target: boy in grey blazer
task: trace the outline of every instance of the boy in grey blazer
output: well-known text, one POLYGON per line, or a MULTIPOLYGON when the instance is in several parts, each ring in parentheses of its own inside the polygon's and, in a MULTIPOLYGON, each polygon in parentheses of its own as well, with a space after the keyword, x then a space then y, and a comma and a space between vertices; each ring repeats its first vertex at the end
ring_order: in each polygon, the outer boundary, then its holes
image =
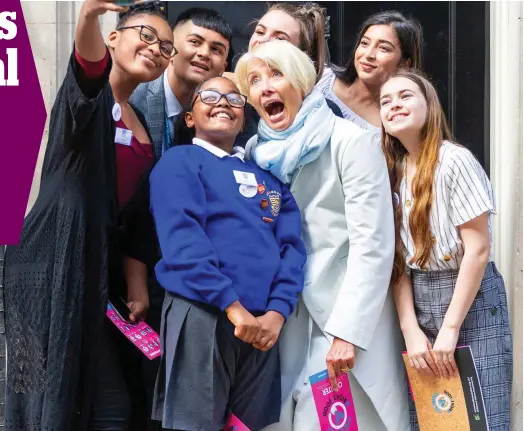
POLYGON ((224 17, 214 10, 202 8, 191 8, 180 14, 177 19, 174 26, 174 42, 178 53, 171 61, 165 73, 159 78, 154 81, 139 85, 129 100, 145 117, 153 140, 155 156, 157 160, 165 150, 174 144, 173 139, 175 123, 178 117, 189 103, 197 86, 202 82, 212 77, 220 75, 226 70, 231 46, 232 30, 224 17))

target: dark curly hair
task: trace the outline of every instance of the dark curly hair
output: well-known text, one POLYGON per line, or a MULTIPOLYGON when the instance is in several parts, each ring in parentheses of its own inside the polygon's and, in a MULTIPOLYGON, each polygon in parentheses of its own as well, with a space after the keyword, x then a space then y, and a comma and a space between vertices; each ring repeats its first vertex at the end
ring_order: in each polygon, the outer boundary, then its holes
POLYGON ((117 29, 124 26, 131 19, 138 16, 143 15, 157 16, 167 21, 166 9, 163 1, 144 1, 135 4, 128 7, 128 9, 124 12, 119 13, 119 19, 118 23, 116 27, 117 29))

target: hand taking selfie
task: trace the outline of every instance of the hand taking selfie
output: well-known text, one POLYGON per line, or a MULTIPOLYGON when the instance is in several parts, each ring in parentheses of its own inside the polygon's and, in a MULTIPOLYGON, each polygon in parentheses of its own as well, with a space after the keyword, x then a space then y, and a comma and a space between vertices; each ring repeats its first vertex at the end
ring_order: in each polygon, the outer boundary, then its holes
POLYGON ((326 357, 326 362, 329 380, 334 391, 338 391, 338 387, 336 378, 352 369, 355 365, 356 349, 354 345, 341 339, 335 337, 331 347, 326 357))
POLYGON ((107 52, 106 44, 100 28, 99 17, 109 11, 120 13, 126 11, 128 8, 117 5, 114 1, 92 0, 86 0, 83 5, 80 14, 76 30, 75 43, 75 48, 82 58, 88 61, 95 62, 102 60, 107 52))
POLYGON ((252 345, 257 349, 261 351, 266 351, 272 348, 276 343, 285 320, 281 314, 275 311, 269 311, 265 314, 257 318, 257 319, 260 324, 260 332, 257 341, 252 345))
POLYGON ((98 0, 85 0, 83 7, 83 11, 86 16, 98 16, 103 14, 109 11, 117 12, 118 13, 126 11, 128 7, 117 5, 116 1, 98 0))

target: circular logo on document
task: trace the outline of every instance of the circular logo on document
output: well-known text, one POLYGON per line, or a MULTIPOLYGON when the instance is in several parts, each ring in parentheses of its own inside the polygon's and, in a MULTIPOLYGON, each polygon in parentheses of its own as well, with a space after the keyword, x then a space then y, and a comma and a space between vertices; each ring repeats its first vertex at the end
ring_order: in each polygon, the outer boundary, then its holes
POLYGON ((346 407, 342 402, 334 402, 331 408, 328 416, 328 420, 330 425, 333 430, 338 430, 345 426, 348 419, 348 415, 346 407))
POLYGON ((241 184, 239 187, 239 191, 242 195, 243 196, 247 198, 251 198, 255 196, 257 193, 257 186, 245 185, 247 184, 241 184))
POLYGON ((432 403, 435 410, 439 413, 450 413, 454 408, 454 403, 453 399, 451 395, 447 390, 442 393, 434 393, 432 397, 432 403))

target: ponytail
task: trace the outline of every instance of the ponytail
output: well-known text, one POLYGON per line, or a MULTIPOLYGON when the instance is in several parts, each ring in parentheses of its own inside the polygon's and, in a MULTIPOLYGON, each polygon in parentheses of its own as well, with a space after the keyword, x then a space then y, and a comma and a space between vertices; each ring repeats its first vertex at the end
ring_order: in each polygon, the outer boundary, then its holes
POLYGON ((311 18, 310 22, 312 26, 311 39, 312 52, 311 55, 312 56, 316 66, 317 75, 316 80, 318 83, 323 74, 326 61, 326 54, 325 29, 325 17, 320 8, 316 7, 309 10, 308 14, 311 18))
POLYGON ((277 3, 270 7, 268 11, 278 10, 284 12, 296 20, 300 28, 300 44, 299 48, 307 54, 314 63, 316 72, 316 83, 322 77, 327 58, 327 52, 325 38, 325 20, 324 9, 318 5, 313 3, 308 3, 299 5, 287 3, 277 3))

